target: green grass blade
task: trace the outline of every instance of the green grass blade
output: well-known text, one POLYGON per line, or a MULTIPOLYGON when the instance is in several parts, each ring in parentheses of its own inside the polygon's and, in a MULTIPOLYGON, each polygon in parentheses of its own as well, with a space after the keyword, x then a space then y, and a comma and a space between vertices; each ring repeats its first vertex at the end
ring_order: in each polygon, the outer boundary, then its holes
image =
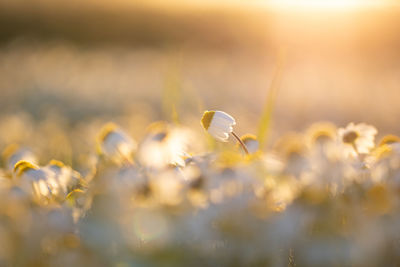
POLYGON ((283 69, 285 58, 285 54, 283 50, 281 50, 278 55, 277 63, 268 92, 261 117, 258 130, 258 137, 260 144, 260 148, 264 147, 269 134, 270 128, 272 121, 272 116, 274 108, 276 101, 278 90, 280 86, 282 77, 283 69))
POLYGON ((180 118, 179 120, 179 112, 178 112, 181 99, 182 84, 180 70, 180 61, 181 60, 177 59, 172 61, 168 70, 167 71, 164 83, 164 86, 162 102, 163 113, 169 118, 167 119, 179 125, 180 118))

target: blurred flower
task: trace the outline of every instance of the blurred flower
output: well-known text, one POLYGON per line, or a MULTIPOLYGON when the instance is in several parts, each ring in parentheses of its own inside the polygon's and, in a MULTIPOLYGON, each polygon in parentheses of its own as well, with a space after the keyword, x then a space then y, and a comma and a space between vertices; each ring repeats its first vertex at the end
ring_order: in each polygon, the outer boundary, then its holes
POLYGON ((284 170, 285 166, 284 162, 275 154, 273 153, 266 153, 262 158, 262 163, 268 174, 279 174, 284 170))
POLYGON ((305 135, 306 143, 310 149, 316 145, 323 145, 328 142, 336 140, 336 135, 337 129, 335 125, 329 122, 319 122, 312 124, 306 131, 305 135))
MULTIPOLYGON (((321 171, 324 172, 329 172, 330 166, 335 165, 342 160, 343 156, 342 147, 337 145, 337 127, 333 124, 329 122, 318 122, 313 124, 306 130, 304 138, 308 149, 307 154, 314 173, 319 173, 315 176, 319 176, 321 171)), ((318 180, 322 180, 320 178, 316 177, 318 180)))
POLYGON ((179 204, 182 200, 182 196, 181 191, 183 187, 182 179, 177 179, 177 174, 175 168, 170 170, 164 171, 155 176, 150 178, 150 186, 151 190, 154 194, 154 196, 161 204, 170 205, 175 205, 179 204))
MULTIPOLYGON (((191 144, 202 143, 191 129, 163 122, 157 122, 150 125, 137 151, 134 142, 114 124, 107 124, 98 136, 97 146, 100 157, 76 145, 78 156, 71 161, 82 173, 85 179, 71 167, 54 159, 44 166, 37 165, 35 157, 31 162, 26 149, 15 145, 8 147, 3 156, 6 169, 14 162, 11 180, 6 170, 0 169, 0 242, 5 244, 0 250, 0 265, 47 265, 71 266, 76 262, 95 267, 104 262, 110 265, 189 265, 201 258, 203 264, 213 266, 285 264, 303 266, 329 265, 338 261, 342 266, 354 261, 357 265, 387 266, 399 262, 397 246, 392 245, 399 239, 400 167, 400 138, 390 135, 383 138, 378 146, 374 147, 375 128, 364 124, 357 125, 351 124, 345 129, 337 130, 335 125, 328 123, 315 123, 303 133, 288 134, 281 137, 274 150, 262 154, 256 136, 245 135, 239 140, 256 156, 244 157, 233 147, 222 151, 203 153, 194 150, 191 144), (342 152, 348 148, 358 160, 343 157, 342 152), (93 179, 87 180, 87 165, 94 166, 93 179), (80 153, 93 156, 97 161, 90 164, 80 153), (106 161, 112 161, 125 166, 116 166, 106 161)), ((201 123, 208 132, 213 126, 218 140, 226 140, 232 132, 234 121, 223 116, 216 120, 224 112, 206 111, 201 123)), ((92 134, 79 128, 80 137, 88 136, 85 142, 89 143, 92 134)), ((39 146, 40 155, 52 157, 51 153, 39 146)))
POLYGON ((164 122, 155 122, 148 127, 147 134, 144 139, 139 145, 138 156, 139 161, 146 166, 158 169, 163 168, 170 164, 174 165, 183 166, 185 165, 185 159, 187 156, 187 150, 189 145, 193 139, 192 133, 188 129, 181 127, 174 127, 164 122))
POLYGON ((307 148, 304 142, 304 139, 302 135, 294 133, 288 133, 280 138, 277 142, 275 146, 275 150, 281 157, 285 162, 285 172, 291 174, 295 175, 296 177, 300 177, 300 174, 306 171, 310 168, 310 163, 307 157, 307 148))
POLYGON ((61 162, 56 160, 51 160, 48 165, 42 168, 48 175, 48 183, 51 189, 53 194, 63 199, 67 196, 67 194, 78 186, 81 178, 79 172, 75 171, 70 167, 65 165, 61 162))
POLYGON ((379 146, 385 145, 389 145, 397 143, 400 143, 400 137, 399 137, 395 135, 388 135, 384 136, 381 140, 380 139, 379 146))
POLYGON ((15 164, 19 161, 23 160, 28 161, 35 164, 37 163, 37 159, 35 155, 28 149, 20 146, 16 144, 12 144, 7 146, 4 150, 2 155, 5 163, 6 164, 6 168, 10 173, 14 168, 15 164))
POLYGON ((38 202, 46 201, 50 199, 52 195, 52 191, 48 183, 48 173, 36 165, 27 161, 22 160, 17 163, 14 168, 13 174, 16 184, 22 188, 25 192, 32 196, 33 200, 40 201, 38 202))
POLYGON ((137 146, 135 141, 131 138, 116 125, 113 123, 107 123, 102 129, 99 134, 97 138, 97 145, 98 153, 105 156, 108 159, 118 164, 129 163, 130 165, 133 161, 132 157, 135 150, 137 146))
POLYGON ((249 134, 245 134, 240 138, 247 148, 248 152, 252 154, 257 152, 259 150, 260 146, 259 141, 258 141, 256 136, 254 135, 249 134))
POLYGON ((90 207, 91 203, 91 199, 88 195, 87 191, 85 191, 81 189, 74 189, 65 197, 66 205, 72 208, 72 215, 74 219, 75 222, 77 222, 79 218, 83 216, 85 213, 90 207))
POLYGON ((8 189, 11 185, 11 181, 6 175, 3 169, 0 169, 0 190, 6 188, 8 189))
POLYGON ((373 147, 375 146, 374 141, 375 135, 378 133, 375 127, 362 123, 358 124, 350 123, 344 128, 339 128, 338 133, 339 142, 344 143, 343 152, 346 157, 350 156, 355 157, 360 154, 368 154, 373 147))
POLYGON ((235 119, 228 114, 222 111, 205 111, 201 120, 201 123, 205 130, 207 130, 212 136, 218 140, 226 143, 229 137, 229 134, 233 132, 233 126, 236 124, 235 119))
POLYGON ((390 182, 394 182, 398 185, 395 186, 400 186, 400 176, 396 175, 394 170, 400 169, 400 140, 397 136, 389 135, 384 137, 383 137, 379 144, 379 146, 372 150, 370 154, 366 157, 365 161, 367 165, 371 170, 371 179, 376 182, 384 181, 388 177, 393 176, 390 182))
POLYGON ((297 133, 288 133, 286 134, 281 136, 275 144, 274 146, 274 150, 282 156, 282 158, 288 159, 294 156, 306 154, 307 150, 307 148, 304 142, 303 136, 297 133))

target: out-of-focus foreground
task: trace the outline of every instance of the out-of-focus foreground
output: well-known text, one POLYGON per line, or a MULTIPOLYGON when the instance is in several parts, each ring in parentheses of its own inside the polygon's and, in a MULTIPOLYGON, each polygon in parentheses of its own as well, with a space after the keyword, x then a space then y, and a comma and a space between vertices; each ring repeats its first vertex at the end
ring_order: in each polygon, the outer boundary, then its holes
POLYGON ((400 132, 398 103, 400 99, 400 8, 390 2, 365 1, 333 2, 327 0, 325 5, 303 0, 297 3, 272 1, 224 1, 217 4, 210 1, 73 1, 26 1, 0 1, 0 147, 3 151, 0 180, 0 265, 25 266, 320 266, 394 266, 400 262, 399 243, 400 138, 385 134, 400 132), (256 133, 242 138, 251 154, 246 156, 232 139, 227 143, 217 143, 206 133, 199 123, 205 109, 222 109, 236 117, 235 131, 239 134, 256 133), (347 124, 352 121, 369 123, 347 124))

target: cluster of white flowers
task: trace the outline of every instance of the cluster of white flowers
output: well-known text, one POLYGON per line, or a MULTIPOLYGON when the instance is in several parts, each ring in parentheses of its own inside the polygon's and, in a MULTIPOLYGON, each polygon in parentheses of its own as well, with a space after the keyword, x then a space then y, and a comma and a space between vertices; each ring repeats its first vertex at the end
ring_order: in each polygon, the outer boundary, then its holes
POLYGON ((386 136, 377 145, 375 141, 376 128, 365 124, 352 124, 338 129, 331 123, 318 123, 311 126, 303 133, 285 135, 269 150, 263 151, 255 135, 245 134, 240 138, 232 131, 236 121, 229 115, 221 111, 206 111, 201 121, 204 129, 223 144, 217 149, 198 153, 193 144, 201 142, 193 131, 184 127, 161 122, 150 125, 141 141, 137 142, 125 131, 114 124, 106 124, 96 138, 97 154, 93 148, 93 164, 79 168, 79 172, 55 159, 41 166, 39 156, 23 146, 8 146, 3 154, 4 167, 0 173, 0 242, 7 245, 0 247, 0 265, 69 266, 73 265, 104 266, 190 266, 195 265, 218 266, 324 266, 329 265, 350 266, 391 266, 400 263, 398 243, 400 236, 400 137, 386 136), (231 134, 240 146, 228 143, 231 134))

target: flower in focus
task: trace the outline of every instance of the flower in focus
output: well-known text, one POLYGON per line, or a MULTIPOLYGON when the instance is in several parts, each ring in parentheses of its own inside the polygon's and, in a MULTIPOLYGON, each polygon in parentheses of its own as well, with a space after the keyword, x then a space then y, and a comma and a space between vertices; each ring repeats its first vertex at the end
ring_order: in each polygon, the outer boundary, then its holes
POLYGON ((112 123, 108 123, 103 127, 98 136, 97 141, 97 147, 99 154, 104 155, 105 157, 118 164, 127 163, 132 163, 132 157, 133 153, 136 149, 137 143, 131 138, 116 125, 112 123))
POLYGON ((362 123, 359 124, 349 123, 346 128, 340 128, 338 131, 338 136, 339 140, 344 146, 344 152, 345 156, 350 156, 355 157, 359 154, 368 154, 373 147, 375 146, 374 141, 377 131, 375 127, 362 123))
POLYGON ((228 138, 229 138, 229 134, 233 132, 233 126, 236 124, 235 119, 228 114, 222 111, 205 111, 201 120, 201 123, 205 130, 215 138, 220 141, 227 142, 228 138))

